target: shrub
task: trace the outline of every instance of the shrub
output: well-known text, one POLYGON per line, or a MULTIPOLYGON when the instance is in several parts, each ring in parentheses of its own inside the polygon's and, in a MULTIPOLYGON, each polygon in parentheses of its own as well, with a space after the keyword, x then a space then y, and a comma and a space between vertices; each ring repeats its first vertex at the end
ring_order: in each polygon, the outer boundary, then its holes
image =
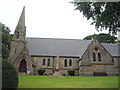
POLYGON ((41 69, 39 69, 38 72, 39 75, 43 75, 45 72, 45 70, 41 69))
POLYGON ((10 62, 6 60, 2 60, 2 88, 17 88, 18 86, 18 74, 13 65, 11 64, 10 63, 10 62))
POLYGON ((53 68, 53 73, 55 73, 56 68, 53 68))
POLYGON ((75 70, 68 70, 68 74, 71 76, 74 76, 75 72, 75 70))

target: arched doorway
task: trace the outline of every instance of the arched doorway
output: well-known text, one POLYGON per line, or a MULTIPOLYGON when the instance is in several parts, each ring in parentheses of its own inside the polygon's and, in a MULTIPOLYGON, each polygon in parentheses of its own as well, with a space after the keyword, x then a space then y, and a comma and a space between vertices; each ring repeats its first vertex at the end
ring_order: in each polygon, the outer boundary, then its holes
POLYGON ((26 72, 27 70, 26 60, 24 58, 20 63, 19 68, 19 72, 26 72))

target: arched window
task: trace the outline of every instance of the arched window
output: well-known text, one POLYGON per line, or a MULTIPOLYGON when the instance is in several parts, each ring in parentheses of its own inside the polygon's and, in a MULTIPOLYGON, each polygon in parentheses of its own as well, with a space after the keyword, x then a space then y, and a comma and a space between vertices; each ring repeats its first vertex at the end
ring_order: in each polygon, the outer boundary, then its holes
POLYGON ((43 60, 43 65, 45 65, 46 61, 44 57, 43 60))
POLYGON ((96 55, 93 51, 93 61, 96 61, 96 55))
POLYGON ((70 58, 69 62, 69 66, 72 66, 72 60, 70 58))
POLYGON ((112 59, 113 64, 114 63, 114 59, 112 59))
POLYGON ((47 62, 47 66, 50 66, 50 59, 48 59, 47 62))
POLYGON ((64 62, 64 67, 67 67, 67 59, 65 59, 64 62))
POLYGON ((17 50, 17 49, 15 46, 14 51, 15 54, 17 50))
POLYGON ((102 54, 98 53, 98 61, 101 61, 101 55, 102 54))
POLYGON ((98 48, 96 46, 95 51, 98 51, 98 48))
POLYGON ((19 39, 19 30, 17 33, 17 39, 19 39))

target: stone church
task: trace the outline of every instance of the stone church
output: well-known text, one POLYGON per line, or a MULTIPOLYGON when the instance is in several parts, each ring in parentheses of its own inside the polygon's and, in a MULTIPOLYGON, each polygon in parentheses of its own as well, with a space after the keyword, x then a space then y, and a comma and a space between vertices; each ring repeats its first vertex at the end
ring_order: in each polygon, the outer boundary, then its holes
POLYGON ((81 76, 84 75, 90 76, 97 75, 120 75, 119 72, 120 66, 119 61, 120 63, 120 44, 104 43, 100 43, 96 40, 89 40, 71 39, 67 39, 47 38, 30 38, 26 37, 25 15, 25 7, 24 7, 21 15, 15 30, 11 44, 10 49, 9 59, 11 63, 15 66, 16 70, 21 74, 23 73, 26 74, 35 75, 39 74, 37 72, 38 69, 44 69, 47 75, 52 74, 54 71, 56 67, 56 62, 57 56, 59 59, 59 65, 60 73, 66 75, 68 75, 68 70, 75 70, 75 75, 81 76))

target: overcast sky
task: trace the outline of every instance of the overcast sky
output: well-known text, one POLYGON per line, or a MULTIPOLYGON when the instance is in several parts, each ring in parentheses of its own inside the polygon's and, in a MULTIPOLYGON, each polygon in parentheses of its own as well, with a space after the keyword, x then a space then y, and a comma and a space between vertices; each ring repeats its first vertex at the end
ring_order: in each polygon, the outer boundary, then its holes
MULTIPOLYGON (((14 31, 18 21, 23 8, 23 6, 25 6, 26 24, 27 37, 32 37, 51 38, 63 38, 78 39, 82 39, 86 36, 93 34, 97 34, 100 33, 96 31, 94 25, 90 25, 91 21, 87 21, 83 16, 78 10, 73 10, 76 8, 72 5, 74 4, 68 3, 73 0, 0 0, 0 22, 1 22, 10 28, 12 32, 11 33, 15 32, 14 31)), ((105 31, 103 32, 107 33, 109 32, 105 31)))

